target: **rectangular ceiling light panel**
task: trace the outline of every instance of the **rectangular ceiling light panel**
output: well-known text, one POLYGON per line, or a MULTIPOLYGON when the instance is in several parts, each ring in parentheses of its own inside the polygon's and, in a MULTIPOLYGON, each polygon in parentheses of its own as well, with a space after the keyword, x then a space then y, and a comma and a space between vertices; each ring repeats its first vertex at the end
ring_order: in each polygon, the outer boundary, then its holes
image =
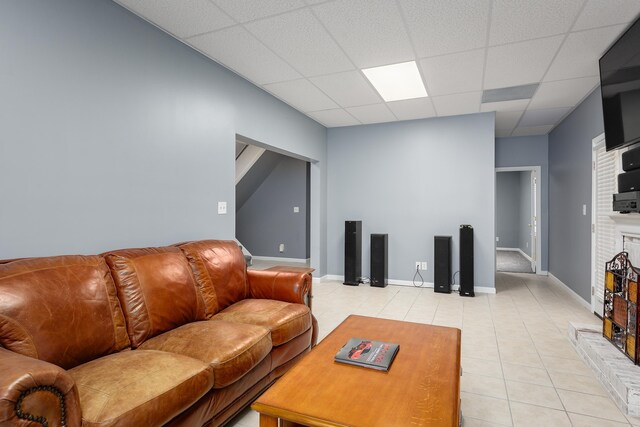
POLYGON ((364 74, 386 102, 417 98, 428 96, 415 61, 370 68, 362 70, 364 74))

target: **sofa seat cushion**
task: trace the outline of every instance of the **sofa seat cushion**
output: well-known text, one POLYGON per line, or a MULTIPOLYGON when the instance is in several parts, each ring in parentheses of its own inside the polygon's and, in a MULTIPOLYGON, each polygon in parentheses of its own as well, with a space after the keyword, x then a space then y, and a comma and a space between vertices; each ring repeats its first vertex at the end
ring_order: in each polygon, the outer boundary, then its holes
POLYGON ((297 304, 265 299, 246 299, 230 306, 214 316, 212 320, 223 320, 232 322, 252 324, 262 326, 268 328, 271 332, 271 339, 274 347, 285 343, 307 331, 311 326, 311 314, 309 308, 302 304, 297 304))
POLYGON ((176 353, 194 358, 209 364, 213 368, 214 382, 214 388, 221 388, 233 383, 257 366, 270 352, 272 348, 271 337, 269 329, 260 326, 223 321, 212 320, 191 323, 164 333, 145 342, 140 348, 157 350, 176 353))
POLYGON ((212 388, 213 382, 213 374, 210 366, 198 360, 177 354, 156 351, 134 350, 114 354, 83 364, 68 371, 75 381, 78 389, 82 409, 83 427, 126 426, 148 426, 163 425, 189 407, 212 388))

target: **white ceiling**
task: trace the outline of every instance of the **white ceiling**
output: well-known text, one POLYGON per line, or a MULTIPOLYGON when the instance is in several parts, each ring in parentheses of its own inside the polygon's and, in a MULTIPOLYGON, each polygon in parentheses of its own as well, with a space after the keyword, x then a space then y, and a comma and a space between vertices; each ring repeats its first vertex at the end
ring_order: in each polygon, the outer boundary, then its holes
POLYGON ((546 134, 575 108, 598 84, 598 59, 640 13, 640 0, 252 0, 114 0, 133 12, 326 126, 333 127, 464 114, 496 110, 496 136, 520 136, 546 134), (362 73, 361 68, 417 60, 429 97, 385 103, 362 73), (532 99, 481 104, 482 90, 541 83, 532 99))

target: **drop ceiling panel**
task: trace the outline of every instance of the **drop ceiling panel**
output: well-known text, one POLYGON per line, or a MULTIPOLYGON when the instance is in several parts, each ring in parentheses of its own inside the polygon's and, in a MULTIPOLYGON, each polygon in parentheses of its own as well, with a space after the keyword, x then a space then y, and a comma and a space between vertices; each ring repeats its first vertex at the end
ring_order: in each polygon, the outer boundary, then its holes
POLYGON ((549 81, 591 76, 598 76, 599 72, 598 63, 599 59, 609 46, 616 40, 618 36, 626 27, 625 25, 616 25, 614 26, 579 32, 571 33, 567 38, 550 68, 545 76, 544 81, 549 81))
POLYGON ((573 31, 600 27, 610 25, 628 23, 635 20, 640 12, 640 0, 589 0, 573 27, 573 31))
POLYGON ((570 111, 570 108, 553 108, 555 109, 532 110, 530 109, 525 112, 520 121, 519 127, 535 127, 547 125, 554 125, 570 111))
POLYGON ((365 106, 351 107, 346 109, 349 113, 362 123, 367 124, 396 121, 395 117, 384 103, 365 106))
POLYGON ((476 113, 480 111, 480 101, 482 92, 468 92, 470 93, 457 94, 434 97, 432 99, 438 116, 446 116, 476 113))
POLYGON ((184 38, 230 26, 236 24, 233 20, 216 6, 208 0, 118 0, 118 2, 150 21, 179 38, 184 38))
POLYGON ((552 82, 543 82, 534 96, 531 100, 530 107, 534 109, 566 107, 573 107, 594 89, 599 83, 599 77, 588 77, 552 82))
POLYGON ((512 136, 524 136, 541 135, 545 135, 549 133, 554 126, 552 125, 546 125, 548 126, 528 127, 518 127, 512 132, 512 136))
POLYGON ((559 48, 564 36, 555 36, 546 38, 492 47, 488 50, 484 84, 484 89, 489 89, 521 85, 540 81, 559 48))
POLYGON ((332 109, 330 110, 326 110, 307 113, 311 118, 318 121, 327 127, 335 127, 355 125, 360 124, 357 120, 343 109, 332 109))
POLYGON ((406 100, 389 102, 387 104, 395 116, 400 120, 409 120, 434 117, 436 115, 431 98, 429 97, 425 97, 421 98, 418 98, 406 100))
POLYGON ((484 47, 489 23, 489 16, 490 0, 485 0, 470 1, 466 0, 434 0, 430 1, 418 0, 398 0, 408 26, 418 57, 426 57, 469 50, 484 47))
POLYGON ((308 8, 296 11, 250 23, 246 25, 247 29, 278 54, 295 69, 307 77, 350 70, 354 68, 354 66, 314 16, 308 8))
POLYGON ((424 59, 419 62, 425 80, 428 87, 428 91, 429 95, 434 96, 481 90, 485 58, 485 49, 479 49, 466 52, 451 54, 424 59))
POLYGON ((531 99, 523 99, 521 100, 515 100, 498 102, 486 103, 481 103, 481 111, 484 112, 497 111, 501 112, 516 111, 524 111, 527 107, 531 99))
POLYGON ((489 45, 502 44, 560 34, 569 31, 585 0, 494 0, 493 5, 491 27, 489 33, 489 45))
POLYGON ((346 72, 334 74, 311 78, 310 81, 342 107, 348 107, 373 104, 382 102, 381 98, 359 71, 350 71, 346 72))
POLYGON ((305 3, 301 0, 213 0, 217 5, 233 18, 239 22, 245 22, 262 18, 293 10, 305 6, 305 3))
POLYGON ((496 137, 510 137, 513 130, 514 129, 496 129, 495 131, 496 137))
POLYGON ((265 89, 295 108, 305 112, 331 109, 339 107, 334 102, 306 79, 297 80, 265 85, 265 89))
POLYGON ((210 33, 188 39, 188 43, 207 55, 252 81, 259 84, 265 84, 282 81, 298 79, 302 76, 240 26, 237 26, 210 33))
POLYGON ((398 8, 396 2, 385 0, 352 0, 348 2, 331 2, 322 4, 313 8, 314 12, 330 33, 347 54, 359 68, 366 68, 383 65, 414 60, 413 50, 398 8))
POLYGON ((495 125, 496 129, 508 129, 513 130, 518 123, 523 114, 523 111, 510 111, 506 112, 496 112, 496 123, 495 125))

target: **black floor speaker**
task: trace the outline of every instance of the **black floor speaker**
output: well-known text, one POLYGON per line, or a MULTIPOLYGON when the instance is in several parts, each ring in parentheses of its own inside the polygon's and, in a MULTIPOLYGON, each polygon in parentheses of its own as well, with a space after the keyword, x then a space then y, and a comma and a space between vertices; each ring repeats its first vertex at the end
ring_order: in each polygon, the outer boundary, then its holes
POLYGON ((474 248, 473 227, 470 225, 460 225, 460 286, 459 291, 461 296, 474 296, 474 248))
POLYGON ((451 258, 451 246, 452 236, 434 236, 434 291, 441 293, 451 293, 451 275, 452 269, 451 258))
POLYGON ((362 221, 345 221, 345 248, 344 271, 344 284, 355 286, 359 285, 361 277, 362 243, 362 221))
POLYGON ((371 253, 370 260, 370 284, 374 287, 386 287, 388 284, 388 234, 371 234, 371 238, 370 249, 371 253))

